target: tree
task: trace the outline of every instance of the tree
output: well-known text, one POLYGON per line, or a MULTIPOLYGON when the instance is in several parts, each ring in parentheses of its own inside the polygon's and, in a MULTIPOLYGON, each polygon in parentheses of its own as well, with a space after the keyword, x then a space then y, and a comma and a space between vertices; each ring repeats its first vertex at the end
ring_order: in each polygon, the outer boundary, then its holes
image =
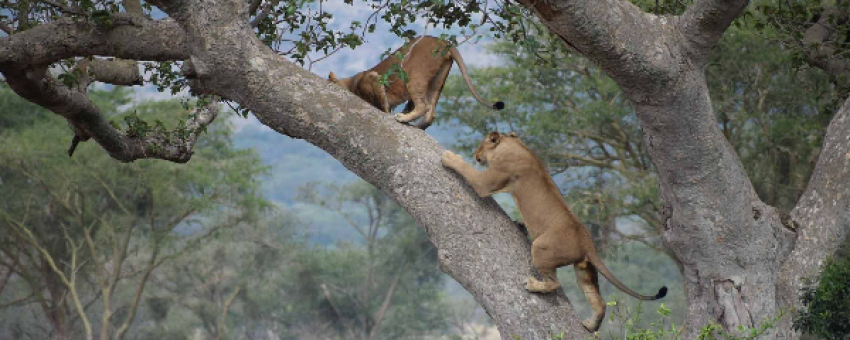
MULTIPOLYGON (((181 73, 194 93, 232 100, 277 132, 308 141, 324 149, 365 180, 394 199, 427 231, 443 270, 463 284, 494 319, 504 338, 542 339, 565 331, 565 338, 584 339, 587 334, 562 294, 540 296, 527 294, 520 283, 531 273, 527 240, 493 201, 477 198, 461 180, 439 165, 442 148, 420 131, 398 124, 353 96, 280 56, 257 37, 259 22, 278 22, 292 31, 299 29, 289 3, 228 0, 150 0, 168 19, 143 18, 137 2, 127 0, 121 13, 115 3, 15 2, 2 7, 9 10, 1 29, 11 36, 0 38, 0 70, 15 93, 68 119, 78 140, 92 139, 114 158, 124 162, 147 157, 186 162, 198 131, 214 117, 208 110, 190 116, 183 130, 163 131, 133 128, 118 131, 86 97, 87 80, 133 83, 84 63, 92 56, 108 56, 130 60, 183 61, 181 73), (80 77, 65 76, 67 84, 54 79, 47 66, 73 57, 86 57, 80 64, 73 60, 80 77), (74 17, 57 19, 58 13, 74 17)), ((555 37, 593 62, 618 84, 635 111, 649 155, 657 169, 662 200, 663 242, 683 264, 688 303, 684 337, 694 338, 701 327, 712 321, 729 330, 755 325, 783 310, 799 306, 800 277, 817 278, 820 269, 816 264, 835 252, 848 233, 846 214, 850 198, 850 182, 840 180, 850 175, 845 159, 850 143, 843 135, 850 126, 850 103, 845 102, 830 121, 821 152, 805 191, 788 216, 760 200, 740 160, 718 126, 705 75, 708 56, 730 24, 747 8, 747 0, 696 0, 676 14, 652 14, 624 0, 590 1, 569 0, 537 1, 522 0, 518 3, 541 21, 555 37)), ((516 15, 523 12, 510 4, 448 3, 428 1, 409 6, 391 1, 379 7, 400 33, 414 12, 423 12, 437 24, 470 24, 469 12, 492 11, 516 15)), ((788 321, 771 334, 782 339, 797 337, 788 321)), ((369 18, 352 26, 370 25, 369 18)), ((500 28, 517 20, 498 23, 500 28)))
POLYGON ((304 245, 297 235, 300 222, 285 211, 274 211, 251 223, 243 223, 223 231, 211 242, 207 242, 191 252, 167 264, 151 278, 151 287, 147 300, 148 312, 153 322, 141 329, 136 339, 183 339, 199 330, 206 335, 205 339, 238 339, 242 338, 272 340, 288 334, 290 326, 301 321, 304 310, 292 302, 300 299, 297 288, 298 258, 304 250, 304 245))
POLYGON ((448 328, 445 312, 448 307, 441 298, 440 289, 443 282, 438 271, 434 249, 412 219, 386 195, 365 182, 356 182, 342 186, 312 182, 299 189, 299 199, 319 206, 342 216, 350 228, 355 229, 360 239, 342 241, 330 249, 313 249, 302 258, 301 281, 302 291, 313 292, 312 301, 320 301, 320 307, 310 323, 311 329, 304 329, 304 335, 330 333, 341 339, 415 339, 425 335, 439 335, 448 328))
MULTIPOLYGON (((0 264, 7 272, 4 283, 11 279, 19 288, 15 292, 30 292, 0 306, 7 307, 38 305, 50 326, 49 332, 29 336, 63 339, 78 338, 123 339, 134 322, 151 274, 158 268, 221 229, 252 217, 264 204, 256 195, 255 177, 263 171, 258 159, 249 152, 233 150, 229 143, 229 128, 211 127, 209 138, 199 146, 196 166, 177 168, 174 164, 145 162, 118 167, 102 165, 113 161, 100 152, 85 149, 72 159, 54 151, 64 143, 54 138, 44 138, 44 134, 55 134, 67 128, 53 116, 29 126, 21 126, 0 137, 6 148, 0 152, 3 196, 11 198, 0 203, 0 264)), ((130 108, 134 113, 122 113, 129 118, 137 112, 159 117, 182 110, 178 102, 138 104, 130 108)), ((96 95, 105 97, 107 107, 127 104, 128 92, 117 88, 111 92, 96 95)))

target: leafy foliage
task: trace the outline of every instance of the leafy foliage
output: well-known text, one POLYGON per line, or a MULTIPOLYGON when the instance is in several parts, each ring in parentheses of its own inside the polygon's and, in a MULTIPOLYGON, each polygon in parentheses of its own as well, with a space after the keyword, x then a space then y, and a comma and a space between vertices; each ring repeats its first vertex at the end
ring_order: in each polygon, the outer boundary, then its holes
POLYGON ((818 285, 814 285, 810 282, 803 287, 801 297, 805 309, 800 311, 794 321, 794 328, 799 331, 816 335, 828 339, 847 339, 850 335, 850 324, 846 321, 850 319, 850 284, 847 283, 850 276, 850 256, 844 256, 827 261, 823 266, 823 271, 818 285))
MULTIPOLYGON (((93 326, 99 326, 119 340, 132 324, 149 277, 157 268, 202 244, 222 230, 239 223, 252 221, 268 205, 258 194, 257 178, 265 170, 251 151, 235 150, 231 145, 229 128, 220 124, 211 128, 208 138, 199 143, 193 162, 189 166, 153 161, 140 161, 130 164, 118 164, 95 146, 84 144, 72 159, 64 155, 68 125, 55 116, 31 122, 18 122, 13 130, 3 130, 0 139, 5 146, 0 153, 0 196, 17 198, 0 200, 0 266, 17 274, 9 278, 12 289, 0 293, 0 306, 12 308, 4 311, 3 329, 17 328, 32 338, 48 337, 46 332, 73 337, 91 336, 93 326), (36 312, 37 318, 19 319, 22 310, 36 312), (51 328, 33 327, 40 324, 51 328)), ((113 91, 97 91, 92 94, 99 105, 119 117, 128 111, 141 113, 170 122, 184 109, 176 102, 143 103, 120 110, 130 100, 128 91, 116 87, 113 91)), ((9 106, 27 107, 23 100, 14 97, 9 106)), ((18 113, 12 110, 0 112, 0 116, 18 113)))

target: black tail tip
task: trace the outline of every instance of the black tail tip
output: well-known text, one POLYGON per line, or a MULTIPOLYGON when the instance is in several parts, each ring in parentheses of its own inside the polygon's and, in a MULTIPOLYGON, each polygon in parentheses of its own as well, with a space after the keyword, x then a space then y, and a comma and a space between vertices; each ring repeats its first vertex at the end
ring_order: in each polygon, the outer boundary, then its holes
POLYGON ((504 109, 505 105, 504 102, 500 101, 498 102, 496 102, 493 106, 493 108, 497 110, 501 110, 504 109))
POLYGON ((666 286, 663 286, 659 291, 655 297, 655 299, 660 299, 666 296, 668 289, 666 286))

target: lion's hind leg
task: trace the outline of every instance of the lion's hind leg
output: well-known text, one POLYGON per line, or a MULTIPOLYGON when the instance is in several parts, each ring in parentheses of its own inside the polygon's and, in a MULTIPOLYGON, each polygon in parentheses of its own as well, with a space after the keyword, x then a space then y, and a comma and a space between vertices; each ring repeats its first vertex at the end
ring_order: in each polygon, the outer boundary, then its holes
POLYGON ((396 115, 395 118, 398 122, 406 123, 414 120, 427 114, 432 108, 427 99, 428 84, 411 80, 406 86, 413 102, 413 109, 410 113, 396 115))
POLYGON ((588 261, 583 261, 575 264, 574 267, 577 282, 593 310, 594 314, 592 318, 583 321, 583 325, 588 331, 595 332, 599 327, 604 318, 606 309, 606 305, 601 296, 599 289, 597 269, 588 261))
POLYGON ((428 100, 431 106, 431 110, 428 111, 425 116, 421 119, 417 125, 419 128, 424 130, 432 124, 435 118, 437 105, 438 101, 453 63, 451 60, 447 60, 442 66, 429 85, 428 96, 428 100))
POLYGON ((540 281, 533 277, 527 279, 525 288, 530 292, 539 293, 547 293, 558 289, 560 286, 556 273, 556 271, 561 262, 556 258, 554 250, 540 237, 532 244, 532 251, 533 265, 544 279, 540 281))

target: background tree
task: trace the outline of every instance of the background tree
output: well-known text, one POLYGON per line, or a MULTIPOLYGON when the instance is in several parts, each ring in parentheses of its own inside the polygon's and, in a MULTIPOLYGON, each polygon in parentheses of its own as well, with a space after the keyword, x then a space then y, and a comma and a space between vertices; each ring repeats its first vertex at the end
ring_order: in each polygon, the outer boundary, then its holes
MULTIPOLYGON (((65 154, 53 152, 64 143, 52 138, 43 143, 44 134, 61 133, 67 126, 55 118, 50 116, 19 125, 0 136, 5 147, 0 153, 3 197, 15 197, 0 203, 0 227, 3 237, 0 241, 1 265, 11 274, 4 280, 20 288, 15 292, 29 292, 24 296, 11 296, 4 306, 13 308, 5 313, 10 327, 18 321, 26 323, 19 313, 33 304, 41 309, 39 317, 28 322, 48 321, 51 327, 43 333, 28 336, 62 339, 78 338, 123 339, 132 324, 152 272, 190 247, 197 245, 219 230, 251 218, 265 203, 256 195, 256 178, 263 170, 252 152, 233 150, 229 140, 230 130, 225 127, 210 128, 209 138, 199 145, 196 164, 188 168, 165 163, 143 162, 118 167, 104 165, 113 162, 101 152, 83 150, 69 163, 65 154)), ((139 112, 156 118, 183 111, 178 102, 162 102, 132 106, 113 117, 133 117, 139 112)), ((117 87, 114 91, 96 94, 107 108, 128 104, 128 92, 117 87)), ((5 88, 1 95, 10 101, 11 95, 5 88)), ((3 117, 15 111, 2 111, 3 117)))
MULTIPOLYGON (((587 335, 563 295, 529 295, 520 284, 530 274, 527 241, 492 200, 481 200, 439 164, 442 148, 422 132, 396 123, 343 90, 312 75, 271 49, 252 23, 269 19, 289 29, 298 25, 287 6, 263 12, 263 3, 234 0, 150 0, 168 19, 148 19, 135 3, 129 0, 120 7, 110 2, 8 4, 2 28, 9 36, 0 40, 0 70, 15 93, 66 118, 73 127, 77 142, 91 138, 114 158, 124 161, 150 157, 182 162, 187 160, 199 131, 215 117, 207 104, 186 119, 185 128, 158 130, 134 123, 116 130, 86 95, 89 79, 121 84, 136 82, 96 68, 93 56, 109 56, 129 60, 182 61, 181 73, 194 93, 231 100, 277 132, 309 141, 334 156, 359 176, 393 198, 424 227, 437 250, 440 266, 468 289, 494 319, 504 338, 542 339, 563 332, 565 338, 584 339, 587 335), (48 71, 49 66, 64 60, 71 64, 61 81, 48 71), (59 18, 59 12, 77 20, 59 18)), ((711 321, 729 330, 753 326, 799 304, 799 278, 819 275, 817 263, 835 252, 847 236, 847 208, 850 204, 849 182, 833 180, 850 175, 844 156, 850 149, 850 143, 843 135, 849 128, 850 104, 843 104, 830 123, 810 181, 788 216, 761 201, 740 159, 719 128, 705 75, 709 54, 731 24, 747 7, 747 0, 697 0, 672 13, 650 13, 625 0, 590 1, 560 0, 549 2, 519 0, 520 8, 504 2, 484 3, 420 2, 411 7, 397 1, 378 4, 378 14, 356 24, 369 30, 370 20, 380 17, 392 23, 391 31, 407 36, 416 34, 405 25, 420 11, 437 26, 455 23, 470 25, 471 13, 486 11, 485 24, 501 14, 506 20, 493 27, 523 31, 516 18, 527 9, 561 42, 570 46, 603 70, 622 89, 639 122, 648 154, 656 167, 662 200, 663 242, 682 264, 688 305, 683 336, 692 338, 711 321)), ((789 323, 780 325, 776 337, 795 338, 789 323)))
POLYGON ((303 268, 300 274, 303 289, 314 292, 311 298, 319 303, 316 330, 304 330, 308 333, 322 334, 322 328, 329 328, 339 339, 413 339, 428 335, 439 335, 448 328, 445 311, 448 307, 441 297, 442 282, 434 249, 412 219, 387 196, 364 181, 341 186, 310 183, 300 189, 300 199, 320 206, 343 216, 350 227, 355 229, 361 239, 342 242, 330 249, 315 248, 301 259, 303 268))
POLYGON ((140 329, 137 339, 182 339, 200 330, 206 339, 256 339, 273 340, 290 333, 303 319, 304 308, 293 301, 300 299, 296 285, 298 272, 297 257, 305 249, 298 232, 300 222, 283 210, 267 215, 254 223, 242 223, 219 233, 215 240, 202 245, 196 250, 170 262, 152 278, 151 289, 147 299, 147 311, 152 322, 140 329))

